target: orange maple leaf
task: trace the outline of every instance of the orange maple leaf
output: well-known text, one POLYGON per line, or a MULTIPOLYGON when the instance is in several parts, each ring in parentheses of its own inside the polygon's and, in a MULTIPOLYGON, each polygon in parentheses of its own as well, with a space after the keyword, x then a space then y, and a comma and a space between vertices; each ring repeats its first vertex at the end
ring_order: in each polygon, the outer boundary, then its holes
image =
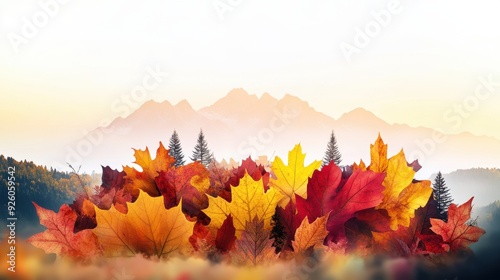
POLYGON ((128 212, 124 214, 120 212, 113 206, 108 210, 101 210, 95 206, 97 226, 93 231, 97 236, 104 249, 104 253, 109 256, 122 256, 133 255, 140 253, 150 256, 166 257, 173 253, 185 253, 192 247, 188 240, 193 233, 194 222, 188 221, 182 211, 182 201, 175 207, 169 209, 165 209, 163 197, 152 197, 141 190, 138 199, 133 203, 127 203, 128 212))
POLYGON ((318 218, 310 224, 307 217, 304 218, 301 224, 297 229, 295 235, 295 239, 292 243, 295 254, 300 254, 312 247, 322 246, 325 239, 329 232, 326 229, 326 225, 328 218, 329 214, 318 218))
POLYGON ((352 166, 352 170, 353 172, 357 170, 366 171, 367 169, 366 164, 362 161, 364 160, 360 160, 360 162, 358 165, 355 161, 352 166))
POLYGON ((160 194, 155 182, 155 179, 161 171, 167 171, 170 167, 171 169, 175 159, 169 155, 169 151, 165 148, 161 142, 157 150, 155 159, 153 161, 147 147, 144 151, 134 149, 134 156, 136 159, 135 163, 139 165, 143 170, 141 173, 132 167, 124 166, 123 169, 126 174, 125 178, 126 182, 124 187, 136 196, 139 189, 145 191, 151 196, 159 196, 160 194))
POLYGON ((45 209, 33 202, 40 220, 40 223, 48 229, 43 232, 36 234, 28 239, 28 242, 37 247, 42 249, 47 253, 55 253, 61 256, 67 256, 79 260, 87 261, 94 257, 98 256, 102 254, 101 248, 96 235, 89 229, 82 230, 75 234, 73 233, 77 215, 67 204, 63 204, 57 214, 51 210, 45 209))
POLYGON ((367 168, 372 171, 381 173, 385 172, 388 166, 387 149, 387 144, 384 143, 379 133, 377 140, 374 144, 370 144, 370 151, 371 161, 370 166, 367 168))
POLYGON ((467 224, 467 222, 470 218, 470 213, 472 209, 472 203, 473 197, 465 203, 459 206, 452 203, 448 210, 448 221, 446 222, 442 220, 430 218, 432 219, 430 221, 432 225, 431 230, 437 234, 442 236, 443 240, 441 245, 444 250, 447 251, 455 252, 459 250, 468 248, 468 245, 479 240, 479 239, 485 232, 484 230, 478 227, 467 224))

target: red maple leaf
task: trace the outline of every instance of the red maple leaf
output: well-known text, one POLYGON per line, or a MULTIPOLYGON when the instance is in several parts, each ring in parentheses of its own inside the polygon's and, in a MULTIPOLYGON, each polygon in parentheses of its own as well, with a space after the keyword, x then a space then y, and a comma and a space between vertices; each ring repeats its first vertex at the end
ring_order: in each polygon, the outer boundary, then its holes
POLYGON ((208 205, 208 199, 205 193, 210 185, 209 176, 209 172, 200 162, 193 162, 193 163, 164 171, 160 172, 159 176, 155 178, 155 182, 158 189, 164 198, 165 207, 168 209, 177 206, 182 198, 182 211, 192 217, 197 217, 199 221, 202 221, 205 225, 209 223, 209 218, 201 210, 206 208, 208 205))
POLYGON ((216 238, 215 239, 215 245, 217 249, 220 253, 224 254, 228 252, 233 249, 234 246, 236 241, 236 230, 233 224, 233 219, 231 215, 229 215, 223 223, 221 227, 221 228, 218 229, 216 238))
POLYGON ((369 171, 355 170, 347 180, 344 185, 340 184, 342 177, 342 173, 339 167, 332 163, 323 167, 320 171, 316 170, 309 181, 308 186, 307 200, 297 196, 297 215, 299 220, 307 216, 311 223, 317 218, 330 213, 327 224, 327 229, 329 232, 328 240, 335 242, 346 238, 345 234, 344 223, 355 216, 356 212, 377 206, 382 200, 383 196, 382 191, 384 188, 382 184, 385 174, 369 171))
POLYGON ((101 188, 108 190, 112 188, 117 189, 121 189, 123 186, 125 182, 124 176, 127 174, 123 171, 119 171, 112 169, 108 166, 105 167, 102 167, 103 171, 102 176, 102 181, 101 188))
POLYGON ((315 170, 311 178, 309 179, 307 187, 307 200, 299 196, 296 196, 297 206, 298 213, 297 213, 299 224, 307 216, 311 224, 315 219, 328 213, 333 205, 328 203, 330 199, 336 196, 338 188, 342 178, 342 170, 334 164, 332 163, 325 166, 320 170, 315 170))
POLYGON ((205 226, 199 221, 197 221, 194 226, 193 230, 193 234, 194 235, 190 236, 189 241, 195 250, 201 250, 205 248, 201 248, 200 244, 206 244, 210 247, 214 247, 214 240, 212 235, 206 226, 205 226))
POLYGON ((190 242, 195 250, 200 251, 208 255, 210 254, 214 255, 216 253, 225 254, 229 252, 234 248, 236 240, 236 230, 233 224, 233 219, 230 214, 225 220, 222 225, 217 231, 216 237, 214 238, 209 229, 200 222, 196 223, 193 230, 193 235, 189 239, 190 242))
POLYGON ((300 225, 301 222, 296 214, 296 206, 291 199, 285 207, 277 206, 276 209, 276 213, 277 221, 283 228, 280 238, 282 238, 283 243, 279 245, 282 246, 279 250, 284 250, 293 251, 292 242, 294 238, 297 229, 300 225))
POLYGON ((235 186, 239 186, 239 180, 245 176, 245 173, 247 173, 256 181, 260 180, 262 177, 263 185, 266 192, 268 190, 269 178, 270 174, 266 171, 264 166, 258 164, 249 157, 242 161, 241 165, 233 170, 234 176, 229 180, 229 184, 235 186))
POLYGON ((102 209, 109 210, 113 204, 121 213, 127 213, 127 202, 132 202, 132 195, 124 188, 125 178, 124 180, 125 172, 112 169, 108 166, 102 168, 103 172, 102 177, 102 182, 101 186, 95 186, 95 193, 84 193, 77 196, 73 203, 69 205, 77 214, 77 218, 74 229, 75 233, 81 230, 95 228, 97 224, 96 222, 94 208, 89 206, 93 204, 102 209))
POLYGON ((118 210, 123 213, 127 213, 127 202, 131 202, 133 199, 132 195, 129 191, 124 188, 125 183, 125 179, 126 173, 123 171, 119 171, 112 169, 109 166, 103 167, 102 183, 98 190, 99 192, 91 195, 88 199, 100 209, 109 210, 113 204, 118 210))

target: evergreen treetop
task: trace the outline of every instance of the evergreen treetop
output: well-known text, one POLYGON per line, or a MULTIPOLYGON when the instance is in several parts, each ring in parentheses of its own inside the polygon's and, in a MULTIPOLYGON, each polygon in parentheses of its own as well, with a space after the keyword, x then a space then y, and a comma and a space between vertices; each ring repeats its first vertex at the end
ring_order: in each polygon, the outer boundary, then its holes
POLYGON ((200 132, 198 136, 197 142, 194 148, 192 157, 190 159, 193 161, 199 161, 203 164, 208 167, 208 165, 212 162, 213 158, 213 153, 209 150, 208 145, 202 130, 200 128, 200 132))
POLYGON ((331 135, 331 136, 329 141, 327 145, 327 149, 325 153, 325 155, 323 159, 323 166, 329 164, 332 160, 337 165, 339 165, 342 160, 341 158, 341 154, 338 147, 335 135, 333 129, 331 135))
POLYGON ((438 172, 433 184, 433 195, 438 205, 437 204, 438 211, 440 218, 446 221, 447 219, 448 209, 453 200, 451 196, 450 191, 446 184, 441 172, 438 172))
POLYGON ((184 157, 179 137, 175 129, 170 139, 169 146, 169 155, 175 158, 175 164, 174 162, 175 167, 178 167, 184 165, 185 163, 184 157))

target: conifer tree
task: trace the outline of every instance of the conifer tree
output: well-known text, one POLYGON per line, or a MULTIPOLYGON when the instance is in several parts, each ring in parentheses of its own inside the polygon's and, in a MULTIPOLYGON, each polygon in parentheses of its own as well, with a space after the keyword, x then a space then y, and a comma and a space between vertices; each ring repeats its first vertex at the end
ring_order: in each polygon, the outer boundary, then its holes
POLYGON ((192 157, 190 159, 193 161, 199 161, 204 165, 207 167, 211 163, 213 159, 213 155, 209 149, 202 130, 200 128, 200 132, 198 137, 197 142, 194 148, 192 157))
POLYGON ((437 203, 438 212, 441 219, 447 221, 448 209, 453 200, 441 172, 438 173, 434 181, 433 188, 433 196, 437 203))
POLYGON ((325 153, 325 155, 323 159, 323 166, 328 164, 332 161, 334 161, 336 165, 339 165, 342 160, 341 158, 341 154, 338 148, 337 142, 335 136, 333 129, 332 131, 330 139, 330 140, 327 145, 327 149, 325 153))
POLYGON ((175 162, 174 164, 176 168, 177 167, 184 165, 185 162, 179 137, 175 129, 170 139, 169 146, 169 155, 175 158, 175 162))

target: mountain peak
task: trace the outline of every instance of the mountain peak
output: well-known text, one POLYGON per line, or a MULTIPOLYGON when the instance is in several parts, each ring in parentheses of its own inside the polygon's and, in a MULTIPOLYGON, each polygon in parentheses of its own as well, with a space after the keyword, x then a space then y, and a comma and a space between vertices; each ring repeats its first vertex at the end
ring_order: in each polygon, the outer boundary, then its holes
POLYGON ((152 99, 149 100, 145 102, 144 102, 142 106, 150 106, 159 104, 159 103, 152 99))
POLYGON ((260 100, 266 103, 273 103, 277 101, 279 101, 268 93, 266 91, 260 98, 260 100))
POLYGON ((182 100, 174 106, 176 107, 176 108, 184 110, 193 110, 193 109, 189 102, 185 99, 182 100))
POLYGON ((298 109, 302 108, 302 109, 310 107, 308 103, 300 98, 289 94, 285 94, 285 95, 279 102, 283 104, 287 104, 288 106, 292 106, 298 109))
MULTIPOLYGON (((157 102, 151 99, 142 104, 138 110, 153 110, 159 106, 159 105, 164 103, 165 102, 161 103, 157 102)), ((169 101, 165 101, 169 104, 171 104, 167 102, 169 101)))
POLYGON ((375 114, 363 108, 359 107, 355 109, 342 115, 340 118, 359 118, 363 119, 367 118, 372 119, 378 118, 375 114))
POLYGON ((293 95, 287 93, 287 95, 286 93, 282 99, 283 100, 291 100, 295 101, 299 100, 302 101, 301 99, 293 95))
POLYGON ((339 121, 350 123, 364 123, 373 127, 381 127, 384 125, 389 125, 373 113, 363 108, 359 107, 351 111, 343 114, 339 119, 339 121))
POLYGON ((252 96, 255 97, 256 97, 255 95, 251 95, 246 91, 242 88, 234 88, 236 89, 232 89, 226 96, 226 98, 235 99, 244 99, 252 96))

